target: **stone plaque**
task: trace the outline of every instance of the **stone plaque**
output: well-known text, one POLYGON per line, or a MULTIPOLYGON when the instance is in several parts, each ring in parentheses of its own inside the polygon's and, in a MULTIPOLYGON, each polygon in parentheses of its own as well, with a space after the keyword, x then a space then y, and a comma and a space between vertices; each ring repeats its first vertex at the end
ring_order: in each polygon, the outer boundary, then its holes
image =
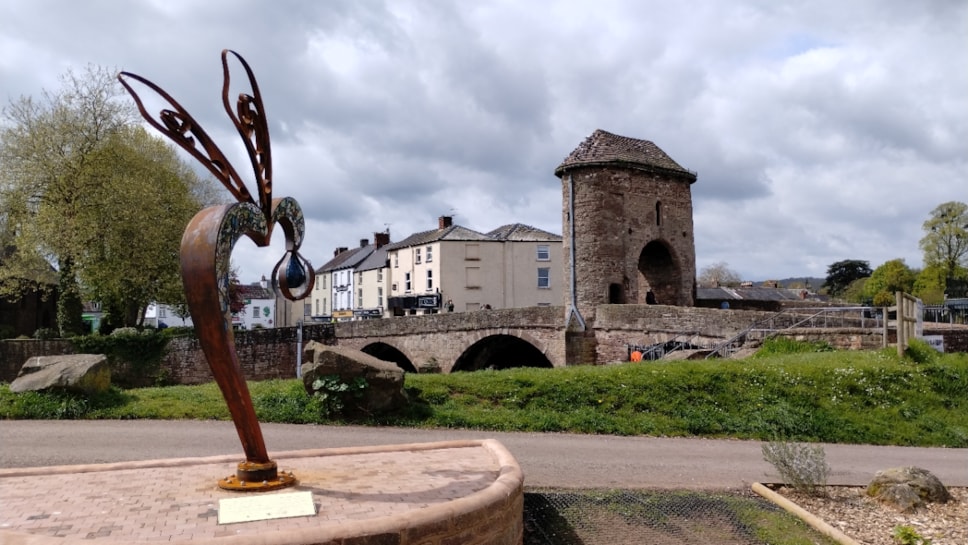
POLYGON ((244 497, 223 499, 219 500, 218 525, 252 521, 316 515, 316 510, 311 491, 304 492, 250 495, 244 497))

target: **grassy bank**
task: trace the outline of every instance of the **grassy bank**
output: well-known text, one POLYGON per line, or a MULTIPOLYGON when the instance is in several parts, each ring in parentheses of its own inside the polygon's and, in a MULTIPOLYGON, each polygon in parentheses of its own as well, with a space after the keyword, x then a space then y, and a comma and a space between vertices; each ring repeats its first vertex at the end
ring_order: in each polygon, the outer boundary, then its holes
MULTIPOLYGON (((453 427, 491 430, 644 435, 726 437, 767 440, 779 437, 789 440, 863 444, 968 447, 968 354, 939 355, 918 344, 903 360, 890 350, 872 352, 830 351, 818 346, 779 341, 769 344, 755 356, 742 360, 684 361, 542 369, 526 368, 445 375, 406 375, 406 386, 413 402, 406 412, 365 422, 369 424, 426 427, 453 427)), ((217 388, 212 384, 112 391, 95 399, 38 393, 12 394, 7 385, 0 385, 0 418, 229 419, 228 412, 217 388)), ((249 383, 259 417, 262 422, 339 423, 326 416, 319 402, 306 395, 299 381, 290 380, 249 383)))

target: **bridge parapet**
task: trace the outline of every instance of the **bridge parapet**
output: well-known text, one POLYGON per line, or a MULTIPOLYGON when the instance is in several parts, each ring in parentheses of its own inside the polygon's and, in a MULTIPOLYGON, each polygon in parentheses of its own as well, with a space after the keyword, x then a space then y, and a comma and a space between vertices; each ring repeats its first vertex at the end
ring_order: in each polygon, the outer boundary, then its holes
POLYGON ((564 307, 528 307, 526 308, 485 310, 468 312, 443 313, 432 315, 399 317, 338 323, 336 329, 336 339, 371 337, 389 337, 452 332, 503 329, 563 329, 564 307))

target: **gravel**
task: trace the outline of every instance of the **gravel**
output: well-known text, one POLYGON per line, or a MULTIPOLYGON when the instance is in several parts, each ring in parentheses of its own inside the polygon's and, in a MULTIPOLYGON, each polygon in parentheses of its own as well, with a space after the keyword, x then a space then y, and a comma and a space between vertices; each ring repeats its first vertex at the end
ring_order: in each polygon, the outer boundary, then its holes
POLYGON ((782 487, 776 490, 780 494, 857 541, 866 545, 897 545, 892 535, 896 526, 908 525, 924 538, 930 539, 933 545, 968 545, 968 488, 947 488, 954 499, 944 504, 929 504, 913 513, 903 513, 866 496, 864 487, 837 487, 828 487, 828 498, 819 498, 799 493, 790 488, 782 487))

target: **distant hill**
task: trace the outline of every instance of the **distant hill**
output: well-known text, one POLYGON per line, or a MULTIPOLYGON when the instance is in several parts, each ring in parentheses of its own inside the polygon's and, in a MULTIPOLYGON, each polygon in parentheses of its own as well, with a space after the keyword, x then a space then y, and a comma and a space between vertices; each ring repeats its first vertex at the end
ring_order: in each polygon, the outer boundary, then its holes
POLYGON ((762 286, 764 282, 771 280, 777 281, 778 287, 787 288, 801 288, 808 284, 811 291, 818 291, 827 279, 823 277, 790 277, 792 278, 760 280, 758 281, 753 281, 754 286, 762 286))

